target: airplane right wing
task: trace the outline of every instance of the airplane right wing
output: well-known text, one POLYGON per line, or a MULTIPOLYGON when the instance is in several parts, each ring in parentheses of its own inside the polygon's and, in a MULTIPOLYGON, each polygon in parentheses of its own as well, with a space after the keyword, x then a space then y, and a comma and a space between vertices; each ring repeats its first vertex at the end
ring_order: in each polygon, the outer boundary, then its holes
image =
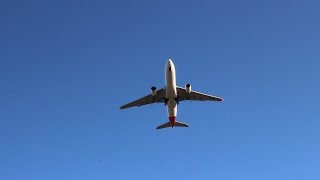
POLYGON ((137 106, 141 106, 158 102, 158 103, 160 102, 164 102, 163 100, 165 97, 165 89, 163 88, 157 91, 155 96, 151 95, 151 94, 134 101, 120 107, 120 109, 124 109, 137 106))
POLYGON ((188 94, 184 88, 180 87, 177 86, 177 92, 179 100, 179 101, 188 100, 205 101, 223 101, 223 98, 218 97, 194 91, 192 91, 188 94))

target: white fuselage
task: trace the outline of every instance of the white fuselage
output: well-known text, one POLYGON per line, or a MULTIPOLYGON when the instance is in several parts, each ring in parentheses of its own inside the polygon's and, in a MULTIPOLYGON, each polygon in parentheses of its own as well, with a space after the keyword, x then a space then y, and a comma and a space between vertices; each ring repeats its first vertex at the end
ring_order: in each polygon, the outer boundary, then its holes
POLYGON ((166 65, 165 71, 166 89, 166 99, 168 100, 167 105, 167 109, 170 122, 174 124, 177 114, 177 104, 175 99, 177 98, 176 80, 176 76, 175 67, 172 61, 169 59, 166 65))

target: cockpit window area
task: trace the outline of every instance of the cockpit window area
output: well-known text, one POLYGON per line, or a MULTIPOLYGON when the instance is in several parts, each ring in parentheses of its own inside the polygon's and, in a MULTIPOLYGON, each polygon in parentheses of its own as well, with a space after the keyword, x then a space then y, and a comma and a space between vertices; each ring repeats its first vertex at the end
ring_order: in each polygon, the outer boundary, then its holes
POLYGON ((171 67, 169 67, 169 71, 171 72, 171 67))

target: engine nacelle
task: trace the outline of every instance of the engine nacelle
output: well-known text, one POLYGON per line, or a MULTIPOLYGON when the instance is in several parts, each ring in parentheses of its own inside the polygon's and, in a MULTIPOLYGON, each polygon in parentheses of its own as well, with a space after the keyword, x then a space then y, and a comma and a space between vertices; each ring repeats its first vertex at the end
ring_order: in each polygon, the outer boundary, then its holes
POLYGON ((191 91, 191 84, 186 84, 185 86, 185 90, 189 95, 191 91))
POLYGON ((151 87, 151 92, 152 96, 156 96, 157 90, 156 92, 156 87, 154 86, 151 87))

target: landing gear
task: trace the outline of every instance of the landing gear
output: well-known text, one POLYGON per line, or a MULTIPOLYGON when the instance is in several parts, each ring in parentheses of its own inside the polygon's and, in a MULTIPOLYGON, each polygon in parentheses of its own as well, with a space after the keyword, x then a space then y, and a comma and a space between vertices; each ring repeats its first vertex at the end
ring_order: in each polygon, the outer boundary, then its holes
POLYGON ((165 105, 166 106, 169 100, 168 98, 163 98, 163 101, 165 105))
MULTIPOLYGON (((164 98, 162 99, 165 105, 165 107, 168 103, 169 99, 168 98, 164 98)), ((176 97, 178 98, 174 98, 175 101, 178 106, 180 99, 180 97, 176 97)))
POLYGON ((174 98, 175 101, 177 105, 179 105, 180 97, 179 96, 176 98, 174 98))

